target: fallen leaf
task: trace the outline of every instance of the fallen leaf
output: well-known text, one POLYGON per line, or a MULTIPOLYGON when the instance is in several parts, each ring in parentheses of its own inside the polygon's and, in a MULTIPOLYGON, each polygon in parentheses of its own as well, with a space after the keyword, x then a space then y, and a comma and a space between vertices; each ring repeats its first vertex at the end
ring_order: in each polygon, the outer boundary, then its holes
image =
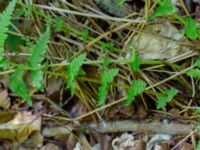
POLYGON ((33 114, 30 112, 24 111, 22 112, 18 112, 17 114, 9 113, 0 113, 0 116, 4 116, 6 119, 2 120, 5 122, 1 122, 0 127, 0 139, 4 140, 8 140, 12 142, 14 144, 20 144, 26 140, 27 140, 30 134, 34 131, 40 131, 41 125, 41 117, 33 114), (7 119, 7 117, 12 120, 9 120, 7 119))

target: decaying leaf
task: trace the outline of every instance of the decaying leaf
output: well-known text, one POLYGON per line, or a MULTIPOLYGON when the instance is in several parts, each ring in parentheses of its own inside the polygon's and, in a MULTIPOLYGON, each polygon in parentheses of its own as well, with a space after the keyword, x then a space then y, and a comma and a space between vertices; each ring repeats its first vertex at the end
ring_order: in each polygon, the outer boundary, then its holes
POLYGON ((155 24, 147 25, 141 32, 136 35, 133 36, 132 39, 129 44, 135 46, 138 51, 141 58, 146 60, 151 59, 156 59, 160 60, 172 58, 177 56, 183 53, 184 52, 189 51, 191 50, 187 47, 180 43, 182 43, 186 42, 186 38, 185 40, 183 33, 182 35, 179 30, 169 22, 165 20, 165 22, 161 20, 155 24))
POLYGON ((10 97, 9 99, 7 90, 4 90, 0 91, 0 107, 4 109, 8 109, 10 106, 10 97))
POLYGON ((31 112, 24 111, 22 112, 18 112, 17 114, 11 113, 7 113, 1 112, 0 114, 1 118, 0 129, 0 139, 5 140, 7 140, 13 143, 14 144, 19 144, 23 142, 28 139, 29 135, 34 131, 40 131, 41 125, 41 117, 37 115, 32 114, 31 112), (6 118, 2 121, 2 117, 6 118), (7 119, 9 118, 10 120, 7 119))
POLYGON ((49 143, 47 144, 40 149, 42 150, 59 150, 59 147, 51 143, 49 143))
POLYGON ((132 134, 125 133, 123 134, 119 137, 116 137, 112 142, 112 146, 114 150, 123 150, 127 148, 127 147, 131 147, 135 145, 137 142, 134 138, 132 134))

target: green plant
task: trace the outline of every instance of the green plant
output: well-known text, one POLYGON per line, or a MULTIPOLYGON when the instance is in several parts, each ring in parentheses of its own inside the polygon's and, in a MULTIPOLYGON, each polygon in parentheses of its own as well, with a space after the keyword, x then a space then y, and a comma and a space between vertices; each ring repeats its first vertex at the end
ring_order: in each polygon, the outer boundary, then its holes
POLYGON ((131 68, 134 72, 138 72, 140 69, 140 62, 138 53, 135 48, 136 47, 131 46, 128 48, 130 48, 132 53, 131 57, 131 61, 130 64, 131 68))
POLYGON ((187 72, 187 75, 194 78, 200 79, 200 68, 199 70, 200 66, 200 59, 197 59, 195 63, 195 67, 187 72))
POLYGON ((135 97, 139 95, 143 92, 144 92, 146 85, 146 83, 141 80, 134 80, 129 88, 128 93, 127 99, 126 100, 124 104, 126 105, 124 106, 127 106, 131 104, 135 99, 135 97))
POLYGON ((118 74, 119 70, 117 69, 110 69, 108 70, 107 70, 103 72, 102 71, 101 78, 102 83, 100 87, 99 86, 98 95, 98 104, 96 105, 100 106, 104 104, 105 102, 106 97, 108 90, 109 85, 117 74, 118 74))
POLYGON ((118 0, 117 2, 117 6, 119 6, 123 5, 126 1, 127 0, 118 0))
POLYGON ((31 67, 32 71, 31 72, 31 82, 33 86, 34 87, 38 89, 42 90, 43 86, 43 71, 41 69, 41 64, 44 59, 44 56, 46 52, 46 48, 47 49, 50 36, 50 26, 48 25, 45 33, 41 35, 39 39, 38 39, 34 45, 30 45, 29 48, 29 49, 31 52, 30 58, 29 56, 28 59, 28 66, 31 67))
POLYGON ((32 101, 28 93, 28 90, 24 81, 23 80, 24 71, 20 69, 18 69, 9 77, 9 81, 8 83, 9 87, 13 93, 14 93, 18 96, 23 98, 23 100, 24 100, 29 104, 31 105, 32 103, 32 101))
POLYGON ((171 88, 169 89, 168 89, 164 91, 158 96, 158 100, 156 105, 157 107, 157 109, 165 108, 167 104, 168 103, 169 103, 178 92, 176 89, 172 88, 171 88))
POLYGON ((171 0, 157 0, 158 4, 159 2, 159 6, 149 17, 149 19, 153 19, 159 16, 170 15, 174 13, 175 11, 175 7, 171 0))
POLYGON ((70 88, 71 92, 71 95, 74 95, 75 89, 75 81, 77 77, 81 74, 83 74, 80 69, 83 64, 85 59, 86 59, 86 55, 84 54, 82 54, 72 60, 68 65, 67 68, 66 72, 67 82, 67 88, 70 88))
POLYGON ((8 5, 4 11, 0 14, 0 61, 4 60, 3 59, 4 47, 5 41, 8 36, 7 31, 8 33, 8 26, 10 25, 11 21, 11 16, 14 10, 16 4, 16 0, 12 0, 8 5))
POLYGON ((191 39, 195 39, 199 37, 199 35, 197 27, 197 22, 189 16, 188 15, 185 19, 185 26, 184 33, 186 36, 187 37, 191 39))

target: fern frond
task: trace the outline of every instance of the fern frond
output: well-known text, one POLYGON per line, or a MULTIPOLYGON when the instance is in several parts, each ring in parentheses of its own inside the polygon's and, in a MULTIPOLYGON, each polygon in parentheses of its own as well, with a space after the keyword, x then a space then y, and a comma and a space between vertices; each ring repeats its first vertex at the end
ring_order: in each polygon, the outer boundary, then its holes
POLYGON ((24 71, 19 69, 9 77, 9 81, 8 83, 9 87, 13 93, 14 93, 18 96, 23 98, 23 100, 24 100, 29 104, 31 105, 32 103, 32 101, 28 93, 28 90, 24 81, 23 82, 23 77, 24 71))
POLYGON ((199 68, 200 68, 200 59, 197 59, 195 63, 195 66, 199 68))
POLYGON ((106 97, 109 85, 117 74, 118 74, 119 70, 117 69, 110 69, 105 71, 101 74, 101 78, 102 84, 99 88, 98 93, 98 101, 97 105, 100 106, 104 104, 105 102, 106 97))
POLYGON ((153 19, 159 16, 169 15, 174 13, 175 11, 175 7, 171 0, 165 0, 161 2, 159 7, 155 10, 149 18, 149 19, 153 19))
POLYGON ((186 22, 185 26, 184 33, 186 36, 187 37, 191 39, 195 39, 199 37, 200 36, 198 32, 197 26, 197 22, 193 19, 191 18, 193 17, 188 16, 187 18, 186 16, 185 22, 186 22))
POLYGON ((46 52, 47 46, 48 48, 48 44, 50 37, 50 28, 51 27, 47 26, 46 32, 41 35, 34 45, 31 45, 29 49, 30 49, 31 53, 30 57, 28 57, 28 65, 33 69, 32 71, 31 78, 31 82, 34 88, 41 89, 43 84, 43 73, 40 69, 42 61, 44 60, 44 56, 46 52))
POLYGON ((187 72, 187 75, 194 78, 200 78, 200 69, 196 68, 194 69, 192 69, 187 72))
POLYGON ((128 95, 126 100, 124 104, 126 105, 124 106, 127 106, 131 104, 134 100, 135 96, 137 96, 141 94, 143 92, 144 92, 146 85, 146 84, 144 81, 140 80, 134 80, 131 85, 128 91, 128 95))
POLYGON ((16 3, 16 0, 12 0, 8 5, 4 11, 0 14, 0 62, 3 58, 4 46, 5 40, 6 40, 8 36, 7 34, 8 30, 8 26, 10 25, 11 21, 11 16, 15 7, 16 3))
POLYGON ((85 59, 86 59, 86 55, 84 54, 82 54, 72 60, 69 64, 68 64, 66 72, 67 78, 67 88, 70 88, 71 92, 71 95, 74 95, 75 87, 75 80, 79 74, 80 73, 80 69, 83 64, 85 59))
POLYGON ((130 65, 132 70, 136 72, 138 72, 140 69, 140 62, 138 53, 135 48, 131 46, 132 47, 128 47, 130 48, 132 52, 131 61, 130 65))
POLYGON ((162 95, 158 96, 158 100, 156 105, 158 110, 159 109, 166 107, 167 103, 169 103, 178 92, 176 89, 172 88, 169 89, 162 92, 162 95))

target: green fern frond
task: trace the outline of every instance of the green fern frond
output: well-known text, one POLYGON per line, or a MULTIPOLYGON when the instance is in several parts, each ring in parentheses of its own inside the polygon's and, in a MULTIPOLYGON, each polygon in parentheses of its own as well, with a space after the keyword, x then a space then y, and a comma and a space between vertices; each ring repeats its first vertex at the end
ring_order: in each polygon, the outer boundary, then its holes
POLYGON ((0 14, 0 62, 3 58, 4 46, 5 40, 6 40, 8 36, 7 34, 8 30, 8 26, 10 25, 11 21, 11 16, 15 7, 16 3, 16 0, 12 0, 8 5, 4 11, 0 14))
POLYGON ((195 66, 199 68, 200 68, 200 59, 197 59, 195 63, 195 66))
POLYGON ((193 17, 187 16, 185 20, 186 24, 185 25, 184 33, 186 36, 187 37, 191 39, 195 39, 199 37, 200 36, 198 32, 197 26, 197 22, 193 19, 191 18, 193 17))
POLYGON ((41 90, 43 85, 43 73, 40 69, 42 61, 44 60, 44 56, 46 52, 47 46, 48 48, 48 44, 50 37, 50 28, 51 27, 47 26, 46 32, 41 35, 34 45, 31 45, 29 49, 30 49, 31 53, 30 57, 28 57, 28 65, 33 69, 32 71, 31 78, 31 82, 33 86, 34 87, 41 90))
POLYGON ((86 59, 86 55, 84 54, 82 54, 72 60, 68 65, 67 68, 66 72, 67 78, 67 88, 70 88, 71 92, 71 95, 74 95, 75 87, 75 81, 77 77, 80 73, 80 69, 83 64, 85 59, 86 59))
POLYGON ((96 105, 100 106, 104 104, 105 102, 106 97, 109 85, 117 74, 118 74, 119 70, 117 69, 110 69, 105 71, 101 74, 101 78, 102 84, 99 88, 98 93, 98 104, 96 105))
POLYGON ((131 57, 131 61, 130 65, 132 70, 136 72, 138 72, 140 69, 140 62, 138 53, 135 48, 131 46, 132 47, 128 47, 131 49, 132 53, 131 57))
POLYGON ((198 78, 199 80, 200 76, 200 69, 196 68, 194 69, 192 69, 187 72, 187 75, 194 78, 198 78))
POLYGON ((149 19, 153 19, 159 16, 169 15, 174 13, 175 11, 175 7, 171 0, 165 0, 161 2, 160 1, 160 6, 155 10, 149 18, 149 19))
POLYGON ((169 89, 162 92, 162 95, 158 96, 158 100, 156 105, 157 107, 157 109, 165 108, 167 104, 168 103, 169 103, 178 92, 176 89, 172 88, 169 89))
POLYGON ((9 77, 9 81, 8 83, 9 87, 13 93, 14 93, 18 96, 23 98, 23 100, 25 100, 30 106, 32 103, 32 101, 28 93, 28 90, 24 81, 23 82, 23 77, 24 71, 19 69, 9 77))
POLYGON ((127 106, 131 104, 134 100, 135 96, 137 96, 141 94, 143 92, 144 92, 146 85, 146 84, 144 81, 140 80, 134 80, 131 85, 128 91, 128 95, 126 100, 124 104, 126 105, 124 106, 127 106))
POLYGON ((118 0, 117 2, 117 6, 121 6, 127 1, 125 0, 118 0))

